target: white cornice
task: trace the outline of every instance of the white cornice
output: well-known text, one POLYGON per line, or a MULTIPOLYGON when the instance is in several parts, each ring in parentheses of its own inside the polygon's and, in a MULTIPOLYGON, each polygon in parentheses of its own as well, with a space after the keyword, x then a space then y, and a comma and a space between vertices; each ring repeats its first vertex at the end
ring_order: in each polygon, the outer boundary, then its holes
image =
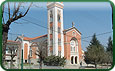
POLYGON ((53 4, 61 5, 63 8, 64 4, 63 3, 57 2, 49 2, 48 4, 47 2, 47 7, 50 6, 55 5, 53 4))

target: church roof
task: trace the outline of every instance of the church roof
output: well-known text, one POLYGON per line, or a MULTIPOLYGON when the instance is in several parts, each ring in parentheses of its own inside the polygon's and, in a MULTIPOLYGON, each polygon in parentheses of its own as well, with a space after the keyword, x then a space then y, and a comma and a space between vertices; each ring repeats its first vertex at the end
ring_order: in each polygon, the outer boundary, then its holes
POLYGON ((6 42, 7 46, 11 45, 15 45, 16 46, 22 44, 18 41, 10 40, 7 40, 7 44, 6 42))
MULTIPOLYGON (((23 40, 29 40, 27 41, 33 40, 44 37, 47 37, 47 34, 39 36, 32 38, 28 37, 24 37, 23 40)), ((19 36, 15 39, 23 37, 21 36, 19 36)))
POLYGON ((72 27, 68 29, 65 29, 63 32, 65 33, 70 30, 74 29, 80 33, 81 35, 81 33, 76 27, 72 27))
POLYGON ((19 41, 7 40, 7 43, 21 43, 19 41))
POLYGON ((43 37, 47 37, 47 34, 39 36, 33 38, 25 37, 24 36, 24 40, 33 40, 43 37))

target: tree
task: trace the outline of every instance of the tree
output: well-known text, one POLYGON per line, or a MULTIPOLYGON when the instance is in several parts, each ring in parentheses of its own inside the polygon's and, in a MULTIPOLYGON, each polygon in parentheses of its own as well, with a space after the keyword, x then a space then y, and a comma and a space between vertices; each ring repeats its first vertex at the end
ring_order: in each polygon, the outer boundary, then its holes
POLYGON ((35 54, 39 57, 38 62, 39 64, 40 62, 40 69, 42 69, 42 66, 44 58, 47 56, 47 42, 48 41, 44 40, 42 41, 41 41, 37 43, 37 47, 38 47, 35 54))
POLYGON ((109 62, 107 62, 111 64, 112 67, 113 63, 113 54, 112 56, 111 52, 107 52, 108 56, 108 58, 109 62))
POLYGON ((98 41, 95 33, 94 34, 91 41, 90 42, 91 45, 98 45, 96 46, 100 45, 99 39, 98 41))
POLYGON ((108 48, 107 46, 106 51, 105 49, 103 53, 101 53, 101 60, 99 61, 102 65, 102 63, 106 64, 105 63, 107 64, 107 68, 108 68, 108 64, 111 63, 112 66, 113 60, 113 51, 111 50, 113 50, 112 46, 112 42, 111 37, 109 37, 108 42, 108 48))
POLYGON ((11 24, 15 21, 25 16, 26 16, 26 15, 28 12, 32 4, 32 2, 27 9, 23 15, 20 11, 19 11, 22 3, 20 2, 19 2, 17 7, 15 2, 14 4, 14 7, 12 11, 14 12, 12 14, 11 11, 10 7, 11 9, 10 4, 8 1, 7 5, 8 3, 7 7, 8 5, 8 12, 5 12, 4 10, 5 6, 3 4, 2 9, 2 39, 3 37, 2 41, 3 45, 2 43, 2 57, 3 55, 2 60, 3 64, 4 64, 5 56, 6 45, 8 37, 8 32, 11 24), (6 13, 8 14, 8 18, 6 21, 4 15, 6 13))
POLYGON ((110 57, 108 57, 111 64, 112 66, 113 62, 113 43, 111 37, 109 37, 108 42, 107 50, 106 50, 109 56, 110 57))
POLYGON ((112 55, 113 53, 113 43, 111 37, 109 37, 108 42, 107 51, 110 51, 112 55))
POLYGON ((100 63, 101 60, 103 56, 102 53, 104 53, 104 48, 100 43, 98 39, 97 41, 96 34, 94 34, 90 43, 88 47, 87 46, 87 51, 85 53, 85 60, 89 62, 88 63, 94 64, 95 66, 95 68, 97 68, 97 64, 100 63))
POLYGON ((102 64, 108 63, 107 64, 109 63, 108 57, 109 57, 107 52, 105 51, 100 55, 102 56, 99 62, 101 65, 102 67, 102 64))
POLYGON ((85 53, 86 55, 84 56, 84 60, 86 63, 88 67, 88 64, 92 64, 91 63, 88 58, 87 56, 88 56, 86 51, 85 53))
POLYGON ((14 47, 8 47, 10 52, 11 61, 10 65, 10 69, 14 68, 13 67, 13 60, 16 55, 16 50, 15 52, 16 48, 14 47))

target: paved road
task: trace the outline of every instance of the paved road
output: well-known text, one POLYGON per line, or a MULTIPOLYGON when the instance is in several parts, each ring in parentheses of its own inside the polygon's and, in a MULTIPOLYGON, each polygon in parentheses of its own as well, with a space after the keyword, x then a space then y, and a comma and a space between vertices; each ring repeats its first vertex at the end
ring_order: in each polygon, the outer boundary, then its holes
MULTIPOLYGON (((43 64, 42 68, 45 69, 95 69, 94 65, 90 64, 87 66, 86 64, 81 66, 77 65, 67 65, 63 67, 59 66, 44 66, 43 64)), ((39 65, 33 65, 29 66, 25 66, 22 68, 27 69, 39 69, 39 65)), ((97 65, 97 69, 107 69, 107 66, 101 66, 97 65)), ((109 69, 111 66, 108 66, 109 69)))

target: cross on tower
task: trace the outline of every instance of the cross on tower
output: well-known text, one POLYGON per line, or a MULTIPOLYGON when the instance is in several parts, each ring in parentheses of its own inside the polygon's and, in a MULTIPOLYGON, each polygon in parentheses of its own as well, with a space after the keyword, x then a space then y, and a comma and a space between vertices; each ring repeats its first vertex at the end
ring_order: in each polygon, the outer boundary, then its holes
POLYGON ((74 22, 72 22, 72 27, 74 27, 74 22))

